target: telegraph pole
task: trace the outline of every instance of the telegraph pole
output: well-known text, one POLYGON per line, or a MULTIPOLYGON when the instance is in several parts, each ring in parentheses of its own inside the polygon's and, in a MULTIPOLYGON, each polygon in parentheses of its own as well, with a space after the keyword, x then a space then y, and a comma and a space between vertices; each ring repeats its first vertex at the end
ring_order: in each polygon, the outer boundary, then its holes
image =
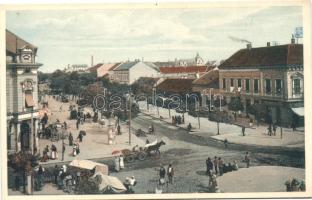
POLYGON ((129 94, 129 105, 130 103, 129 108, 129 145, 131 145, 131 110, 132 106, 131 97, 131 87, 130 85, 129 94))

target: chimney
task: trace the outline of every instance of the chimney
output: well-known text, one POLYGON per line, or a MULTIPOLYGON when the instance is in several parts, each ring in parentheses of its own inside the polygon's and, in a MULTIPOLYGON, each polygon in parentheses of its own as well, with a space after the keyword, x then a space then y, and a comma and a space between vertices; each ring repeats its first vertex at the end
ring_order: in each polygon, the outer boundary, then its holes
POLYGON ((247 43, 247 48, 249 51, 252 47, 252 44, 251 43, 247 43))
POLYGON ((91 67, 93 67, 93 54, 91 57, 91 67))
POLYGON ((270 47, 271 44, 269 43, 271 42, 267 42, 267 47, 270 47))

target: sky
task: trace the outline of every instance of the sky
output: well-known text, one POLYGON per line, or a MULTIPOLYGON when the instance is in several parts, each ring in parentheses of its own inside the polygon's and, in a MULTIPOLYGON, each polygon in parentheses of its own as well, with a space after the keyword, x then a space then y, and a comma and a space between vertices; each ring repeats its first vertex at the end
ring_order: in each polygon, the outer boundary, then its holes
POLYGON ((206 61, 219 61, 227 58, 240 49, 246 47, 246 43, 237 39, 250 41, 253 47, 265 46, 268 41, 276 41, 280 44, 290 43, 291 36, 294 32, 295 27, 302 27, 302 7, 287 6, 275 7, 223 7, 176 9, 155 8, 143 9, 116 9, 80 10, 32 10, 6 11, 6 28, 38 48, 37 61, 44 64, 39 71, 51 72, 57 69, 62 69, 69 64, 86 64, 91 65, 91 54, 94 58, 94 64, 104 62, 118 62, 144 58, 144 61, 163 61, 192 58, 198 53, 206 61))

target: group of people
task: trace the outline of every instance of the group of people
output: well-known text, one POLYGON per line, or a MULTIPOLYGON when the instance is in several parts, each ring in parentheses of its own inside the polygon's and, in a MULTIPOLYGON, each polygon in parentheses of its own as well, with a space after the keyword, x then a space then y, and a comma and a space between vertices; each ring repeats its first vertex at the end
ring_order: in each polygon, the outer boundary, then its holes
POLYGON ((211 177, 213 175, 218 175, 222 176, 225 173, 238 170, 239 168, 237 162, 235 161, 232 163, 230 162, 226 164, 222 159, 223 158, 219 157, 215 156, 213 160, 209 157, 207 158, 206 163, 206 174, 211 177))
POLYGON ((303 180, 299 180, 295 178, 292 178, 290 179, 285 182, 286 190, 287 192, 291 192, 304 191, 306 190, 305 181, 303 180))
POLYGON ((58 159, 58 154, 57 147, 53 144, 52 144, 50 149, 49 150, 49 145, 46 145, 46 146, 43 151, 43 155, 41 159, 42 162, 46 162, 48 159, 52 159, 53 160, 58 159), (50 151, 50 156, 49 154, 50 151))
POLYGON ((184 124, 185 123, 184 116, 183 114, 182 117, 179 115, 175 115, 177 116, 172 116, 172 123, 173 125, 177 125, 184 124))
POLYGON ((268 129, 268 135, 270 136, 274 135, 272 136, 276 136, 277 124, 275 123, 271 124, 270 122, 268 129))
POLYGON ((163 165, 160 166, 159 173, 159 179, 158 183, 160 187, 163 187, 166 183, 173 184, 174 169, 172 165, 173 164, 169 164, 167 170, 167 172, 163 165), (168 181, 167 183, 166 179, 166 175, 167 175, 168 181))
POLYGON ((115 167, 115 171, 119 172, 121 170, 125 168, 124 161, 124 157, 121 155, 117 156, 116 155, 114 159, 115 167))

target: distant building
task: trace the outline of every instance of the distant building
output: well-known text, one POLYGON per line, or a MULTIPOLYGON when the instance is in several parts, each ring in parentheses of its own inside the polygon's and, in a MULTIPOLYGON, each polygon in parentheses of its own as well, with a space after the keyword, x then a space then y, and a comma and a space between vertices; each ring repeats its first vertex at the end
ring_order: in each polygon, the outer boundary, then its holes
POLYGON ((91 73, 97 73, 97 69, 101 67, 103 64, 104 63, 99 63, 94 66, 88 68, 87 71, 91 73))
POLYGON ((158 77, 159 73, 158 68, 157 66, 150 62, 144 62, 137 60, 133 61, 122 63, 112 70, 110 75, 109 76, 111 81, 113 82, 117 82, 121 84, 128 84, 128 85, 133 83, 141 77, 158 77))
POLYGON ((219 70, 216 68, 214 71, 213 69, 205 73, 198 78, 193 81, 192 84, 192 91, 194 92, 198 92, 204 95, 211 94, 218 94, 219 92, 219 70))
POLYGON ((239 50, 226 60, 219 66, 219 81, 220 89, 229 103, 233 97, 239 97, 243 103, 245 111, 253 105, 259 108, 255 114, 258 119, 265 119, 268 123, 275 122, 289 126, 293 123, 296 123, 298 127, 303 125, 304 96, 303 91, 304 76, 303 73, 303 44, 295 44, 293 39, 291 44, 272 46, 268 43, 266 47, 252 48, 250 43, 245 49, 239 50))
POLYGON ((39 121, 38 111, 39 107, 38 102, 38 76, 37 78, 38 69, 42 64, 36 62, 36 56, 38 48, 7 30, 6 31, 6 91, 7 113, 7 147, 9 153, 32 150, 33 151, 39 148, 38 141, 38 137, 37 133, 39 121))
POLYGON ((109 76, 110 72, 121 64, 122 63, 107 63, 102 65, 98 68, 97 69, 97 77, 99 78, 109 76))
POLYGON ((214 68, 214 66, 192 66, 184 67, 178 66, 176 67, 161 67, 159 68, 160 72, 160 77, 177 78, 193 78, 193 79, 197 78, 203 74, 204 73, 214 68))
MULTIPOLYGON (((154 62, 155 65, 159 67, 180 67, 199 66, 204 66, 205 64, 205 63, 201 56, 197 53, 195 57, 194 58, 184 59, 176 59, 173 61, 167 61, 163 62, 163 61, 154 62)), ((209 65, 212 62, 208 62, 209 65)))
POLYGON ((87 64, 74 64, 72 65, 68 65, 64 70, 64 72, 87 72, 88 66, 87 64))
POLYGON ((202 56, 201 58, 198 53, 197 53, 195 57, 194 58, 186 59, 181 59, 176 61, 176 66, 201 66, 205 64, 203 58, 202 60, 202 56))

